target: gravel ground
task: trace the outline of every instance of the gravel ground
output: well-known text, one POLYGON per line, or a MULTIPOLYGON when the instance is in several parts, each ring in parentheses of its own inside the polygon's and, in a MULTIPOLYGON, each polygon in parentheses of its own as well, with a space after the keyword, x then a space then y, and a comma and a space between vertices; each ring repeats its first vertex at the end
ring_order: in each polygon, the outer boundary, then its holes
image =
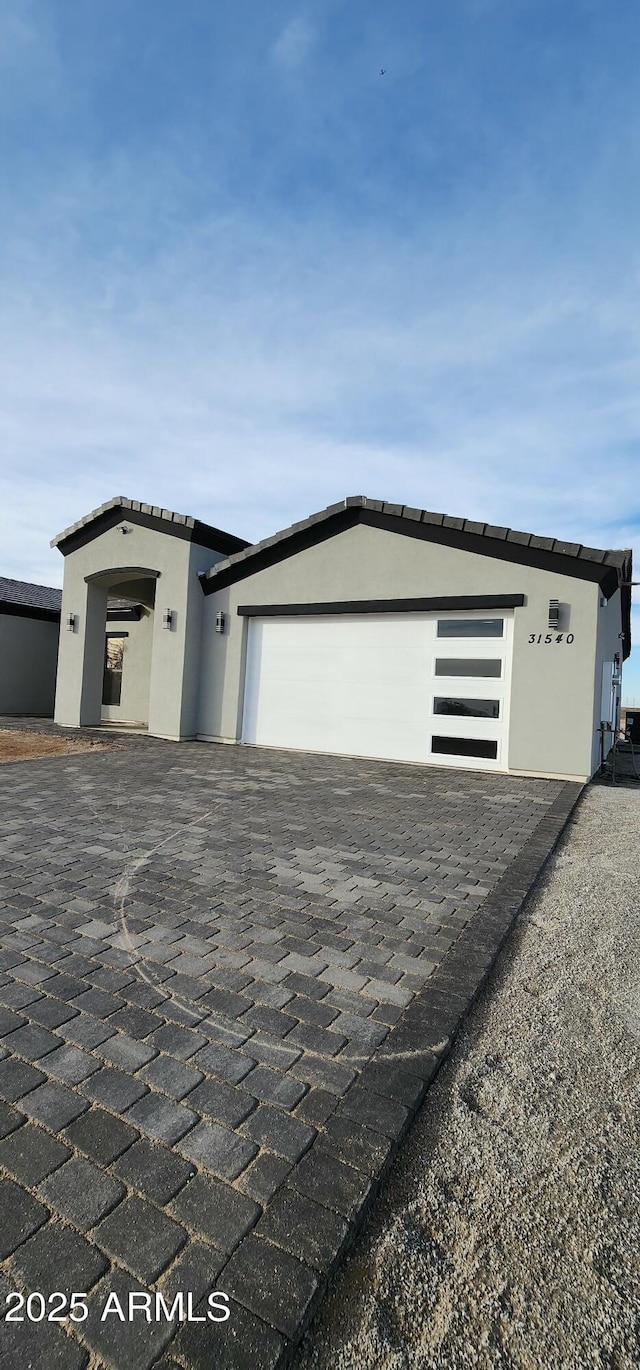
POLYGON ((591 787, 518 923, 486 989, 439 1076, 361 1236, 296 1358, 296 1370, 408 1370, 413 1367, 464 1370, 468 1367, 631 1370, 640 1363, 638 1066, 640 1025, 639 889, 640 885, 640 790, 591 787))
POLYGON ((40 758, 48 756, 67 755, 106 746, 90 738, 81 740, 76 737, 69 738, 29 730, 24 732, 13 729, 0 729, 0 763, 40 758))

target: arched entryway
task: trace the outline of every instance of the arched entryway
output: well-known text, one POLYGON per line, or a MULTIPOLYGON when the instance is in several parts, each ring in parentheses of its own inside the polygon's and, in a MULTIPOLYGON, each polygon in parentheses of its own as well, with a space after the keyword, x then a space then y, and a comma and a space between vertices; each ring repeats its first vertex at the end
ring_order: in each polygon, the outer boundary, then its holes
POLYGON ((88 608, 93 601, 93 619, 98 615, 102 620, 102 632, 98 633, 96 624, 91 637, 90 650, 94 659, 91 663, 85 662, 85 668, 100 696, 93 703, 94 714, 99 710, 98 722, 107 727, 147 728, 149 720, 149 703, 153 650, 156 589, 159 573, 146 568, 127 567, 105 571, 87 578, 88 608), (100 673, 96 669, 95 653, 100 657, 100 673))

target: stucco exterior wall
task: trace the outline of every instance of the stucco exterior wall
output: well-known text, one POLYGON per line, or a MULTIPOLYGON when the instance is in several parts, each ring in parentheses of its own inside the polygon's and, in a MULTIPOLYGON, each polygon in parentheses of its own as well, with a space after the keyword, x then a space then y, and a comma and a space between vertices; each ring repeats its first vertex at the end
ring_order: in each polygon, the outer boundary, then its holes
POLYGON ((181 721, 181 735, 185 737, 195 737, 198 730, 202 661, 201 656, 204 609, 204 598, 198 575, 222 559, 222 555, 193 543, 190 554, 187 605, 190 627, 189 650, 185 653, 182 692, 181 721))
POLYGON ((31 715, 50 718, 53 713, 59 633, 59 623, 51 621, 0 613, 0 714, 31 715))
POLYGON ((63 625, 70 614, 76 615, 76 631, 62 630, 56 693, 55 720, 65 726, 97 725, 100 721, 107 589, 86 578, 133 567, 131 580, 135 580, 134 568, 157 572, 156 595, 151 631, 151 661, 148 708, 148 729, 156 735, 178 740, 195 734, 198 667, 201 629, 202 595, 196 572, 212 565, 221 555, 175 536, 127 522, 123 516, 122 524, 102 533, 66 556, 62 606, 63 625), (163 627, 163 614, 169 608, 174 616, 170 631, 163 627), (121 529, 124 524, 131 530, 124 536, 121 529))
POLYGON ((595 583, 434 544, 361 524, 204 598, 201 685, 198 736, 233 741, 241 736, 247 620, 236 615, 238 604, 273 604, 446 595, 523 593, 526 605, 515 610, 509 749, 509 771, 585 778, 592 773, 596 652, 600 590, 595 583), (562 643, 545 643, 548 627, 548 604, 553 597, 562 602, 562 643), (221 608, 229 618, 225 634, 215 633, 215 616, 221 608))

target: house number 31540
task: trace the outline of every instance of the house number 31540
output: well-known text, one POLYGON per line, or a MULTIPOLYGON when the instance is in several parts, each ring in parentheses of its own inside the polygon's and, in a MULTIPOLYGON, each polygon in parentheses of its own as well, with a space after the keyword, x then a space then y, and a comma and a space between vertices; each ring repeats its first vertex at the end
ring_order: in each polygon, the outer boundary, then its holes
POLYGON ((538 644, 565 643, 570 646, 574 641, 574 633, 565 634, 561 633, 555 634, 550 633, 544 634, 537 634, 531 633, 528 638, 528 644, 538 644))

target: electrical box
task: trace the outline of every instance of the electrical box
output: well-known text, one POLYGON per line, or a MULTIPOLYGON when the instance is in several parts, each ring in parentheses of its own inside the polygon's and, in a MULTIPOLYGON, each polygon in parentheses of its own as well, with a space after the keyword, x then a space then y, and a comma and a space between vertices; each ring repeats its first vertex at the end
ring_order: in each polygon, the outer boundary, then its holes
POLYGON ((621 675, 619 662, 611 661, 604 661, 602 667, 601 722, 606 724, 616 733, 619 727, 620 705, 620 693, 621 675))

